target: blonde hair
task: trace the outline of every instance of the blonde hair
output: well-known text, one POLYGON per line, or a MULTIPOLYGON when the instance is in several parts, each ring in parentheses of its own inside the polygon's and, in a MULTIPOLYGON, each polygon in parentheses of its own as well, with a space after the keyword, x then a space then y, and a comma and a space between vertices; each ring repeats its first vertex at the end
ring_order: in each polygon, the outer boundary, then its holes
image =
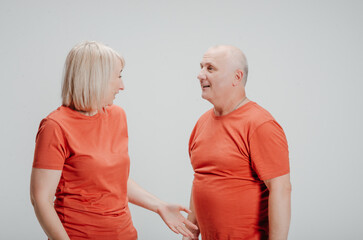
POLYGON ((122 68, 124 67, 125 63, 124 59, 119 54, 109 47, 101 43, 93 41, 84 41, 73 47, 67 56, 64 68, 62 87, 62 105, 69 107, 73 109, 88 112, 94 110, 100 110, 104 108, 103 103, 108 86, 108 84, 115 69, 115 63, 118 58, 121 62, 122 68))

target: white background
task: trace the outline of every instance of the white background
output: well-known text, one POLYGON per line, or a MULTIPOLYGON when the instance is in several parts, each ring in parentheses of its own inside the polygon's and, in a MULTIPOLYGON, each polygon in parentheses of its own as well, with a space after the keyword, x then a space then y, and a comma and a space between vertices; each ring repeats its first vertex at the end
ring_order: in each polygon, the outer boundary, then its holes
MULTIPOLYGON (((164 200, 188 205, 193 174, 187 151, 189 135, 198 117, 212 106, 200 98, 200 87, 196 77, 199 71, 199 63, 206 49, 217 44, 231 44, 241 48, 247 54, 250 70, 247 86, 247 96, 270 111, 285 130, 289 143, 293 191, 290 239, 361 239, 363 234, 361 223, 363 197, 360 176, 363 169, 361 150, 363 113, 362 82, 361 72, 363 68, 363 1, 357 1, 143 1, 2 1, 0 3, 1 129, 0 196, 0 239, 47 239, 35 217, 29 198, 29 181, 33 157, 35 136, 40 120, 60 105, 61 76, 66 55, 75 44, 83 40, 97 40, 109 45, 125 57, 126 65, 123 75, 126 89, 118 95, 115 104, 122 106, 127 113, 130 139, 131 177, 143 187, 164 200)), ((165 226, 158 215, 135 206, 131 206, 134 224, 138 231, 140 240, 151 239, 181 239, 165 226)))

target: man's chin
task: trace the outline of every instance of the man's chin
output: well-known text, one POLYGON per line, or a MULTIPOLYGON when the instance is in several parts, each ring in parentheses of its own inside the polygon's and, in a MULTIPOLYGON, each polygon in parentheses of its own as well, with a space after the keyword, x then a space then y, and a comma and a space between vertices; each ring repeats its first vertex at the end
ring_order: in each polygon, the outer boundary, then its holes
POLYGON ((202 93, 201 95, 202 99, 206 100, 210 102, 211 102, 211 100, 209 96, 205 94, 202 93))

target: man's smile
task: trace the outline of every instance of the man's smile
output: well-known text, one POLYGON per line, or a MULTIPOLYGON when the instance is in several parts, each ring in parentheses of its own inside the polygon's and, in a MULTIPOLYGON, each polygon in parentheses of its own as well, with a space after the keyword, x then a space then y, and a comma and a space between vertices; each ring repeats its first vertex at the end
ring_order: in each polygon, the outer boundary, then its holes
POLYGON ((211 87, 210 86, 210 84, 204 83, 205 84, 201 84, 201 86, 203 89, 211 87))

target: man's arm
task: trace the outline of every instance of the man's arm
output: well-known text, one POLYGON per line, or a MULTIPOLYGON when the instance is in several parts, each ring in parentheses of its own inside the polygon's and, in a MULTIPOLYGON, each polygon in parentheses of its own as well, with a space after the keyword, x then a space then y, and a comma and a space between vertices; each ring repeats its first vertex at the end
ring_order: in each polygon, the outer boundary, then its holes
POLYGON ((189 213, 187 219, 191 222, 197 226, 198 226, 198 229, 193 229, 188 227, 188 229, 192 232, 194 236, 193 238, 183 237, 183 240, 199 239, 198 238, 200 232, 197 220, 195 214, 194 208, 193 197, 192 192, 191 194, 190 201, 190 205, 189 209, 191 210, 191 213, 189 213))
POLYGON ((270 179, 264 181, 266 185, 269 190, 268 211, 269 219, 269 240, 286 240, 288 236, 291 214, 291 192, 290 173, 285 175, 270 179))

